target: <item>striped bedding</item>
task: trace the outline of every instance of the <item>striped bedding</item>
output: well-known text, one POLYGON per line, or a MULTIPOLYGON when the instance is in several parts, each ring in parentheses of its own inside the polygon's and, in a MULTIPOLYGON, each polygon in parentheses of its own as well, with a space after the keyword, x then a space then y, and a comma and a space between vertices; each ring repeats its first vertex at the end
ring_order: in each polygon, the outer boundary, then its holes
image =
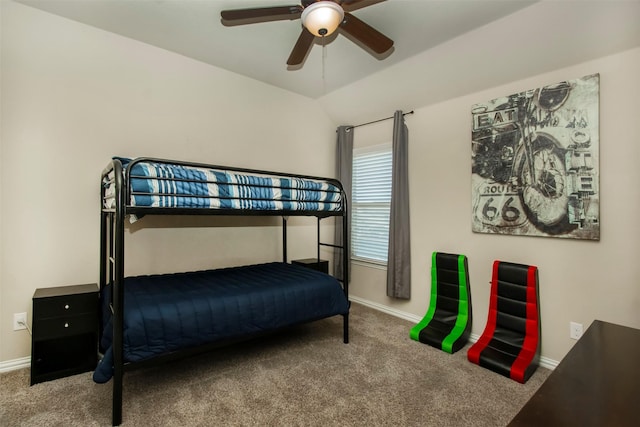
MULTIPOLYGON (((130 198, 127 202, 130 206, 164 208, 188 208, 287 211, 342 211, 342 198, 340 189, 330 182, 296 177, 281 177, 253 174, 244 174, 239 172, 148 161, 132 163, 132 159, 118 158, 126 169, 132 164, 128 172, 130 176, 130 198)), ((104 204, 107 209, 115 207, 115 191, 112 171, 103 184, 106 188, 104 204)))

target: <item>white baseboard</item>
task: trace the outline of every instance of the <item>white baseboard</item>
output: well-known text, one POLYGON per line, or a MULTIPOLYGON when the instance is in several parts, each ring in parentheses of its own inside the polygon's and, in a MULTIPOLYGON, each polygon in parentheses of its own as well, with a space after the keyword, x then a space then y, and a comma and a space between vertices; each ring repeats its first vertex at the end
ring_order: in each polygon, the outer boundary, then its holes
POLYGON ((26 357, 0 362, 0 373, 11 371, 19 369, 26 368, 30 367, 31 360, 30 355, 26 357))
POLYGON ((354 296, 350 295, 349 298, 352 301, 360 304, 374 309, 414 323, 417 323, 423 319, 418 316, 381 304, 364 299, 354 296))
MULTIPOLYGON (((352 301, 368 307, 417 324, 422 320, 422 317, 386 306, 378 303, 350 295, 349 298, 352 301)), ((559 362, 555 360, 542 356, 540 358, 539 365, 543 367, 551 370, 555 369, 559 362)), ((476 334, 471 334, 469 340, 474 343, 478 340, 480 336, 476 334)))
POLYGON ((540 358, 539 365, 543 367, 548 369, 553 370, 558 366, 559 361, 542 356, 540 358))

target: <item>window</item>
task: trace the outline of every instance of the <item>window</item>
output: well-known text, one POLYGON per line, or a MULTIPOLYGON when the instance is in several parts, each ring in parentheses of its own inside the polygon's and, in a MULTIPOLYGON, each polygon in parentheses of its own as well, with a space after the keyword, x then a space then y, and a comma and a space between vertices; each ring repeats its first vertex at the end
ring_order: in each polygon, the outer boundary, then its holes
POLYGON ((352 201, 351 254, 352 259, 386 265, 388 252, 389 216, 391 196, 392 168, 392 154, 391 143, 379 146, 354 149, 353 162, 352 201))

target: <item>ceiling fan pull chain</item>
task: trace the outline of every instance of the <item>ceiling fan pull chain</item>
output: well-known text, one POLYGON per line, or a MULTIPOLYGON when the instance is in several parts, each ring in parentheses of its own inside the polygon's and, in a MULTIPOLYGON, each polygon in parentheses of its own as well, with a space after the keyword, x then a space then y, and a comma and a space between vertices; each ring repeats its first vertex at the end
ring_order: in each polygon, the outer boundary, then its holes
POLYGON ((322 36, 322 73, 323 89, 323 93, 326 93, 326 89, 325 70, 326 48, 325 38, 326 37, 322 36))

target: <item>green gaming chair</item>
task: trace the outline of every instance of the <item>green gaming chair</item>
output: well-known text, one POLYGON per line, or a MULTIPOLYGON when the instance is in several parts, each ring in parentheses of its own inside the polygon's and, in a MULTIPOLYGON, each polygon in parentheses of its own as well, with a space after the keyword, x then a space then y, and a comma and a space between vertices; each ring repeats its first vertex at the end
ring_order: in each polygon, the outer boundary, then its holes
POLYGON ((434 252, 432 256, 430 305, 422 321, 412 328, 410 332, 411 339, 433 346, 449 353, 454 353, 462 348, 468 341, 471 330, 472 315, 467 257, 463 255, 434 252))

